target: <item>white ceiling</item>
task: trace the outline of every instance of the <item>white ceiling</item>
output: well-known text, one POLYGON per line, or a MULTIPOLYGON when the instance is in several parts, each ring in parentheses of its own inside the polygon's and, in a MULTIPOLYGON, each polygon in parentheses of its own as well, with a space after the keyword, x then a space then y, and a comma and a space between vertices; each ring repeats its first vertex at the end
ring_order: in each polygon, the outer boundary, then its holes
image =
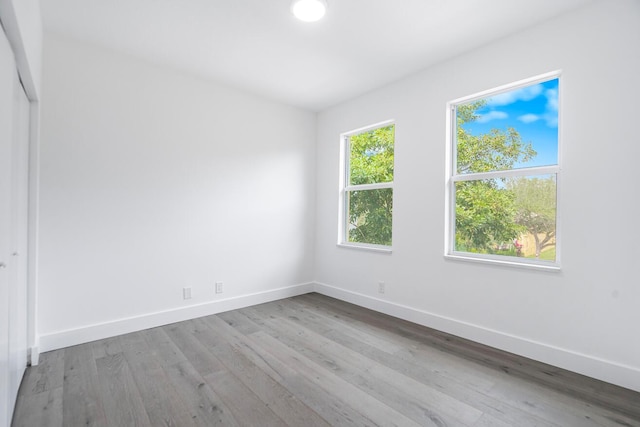
POLYGON ((314 23, 302 23, 290 14, 290 0, 41 0, 45 29, 197 73, 227 84, 303 108, 318 111, 386 84, 441 61, 576 8, 594 0, 328 0, 329 8, 324 20, 314 23))

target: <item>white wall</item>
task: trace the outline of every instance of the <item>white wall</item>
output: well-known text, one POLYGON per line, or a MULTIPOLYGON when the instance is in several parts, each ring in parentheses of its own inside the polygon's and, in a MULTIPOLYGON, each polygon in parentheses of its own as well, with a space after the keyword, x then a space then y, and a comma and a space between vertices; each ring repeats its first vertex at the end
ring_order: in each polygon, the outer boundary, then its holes
POLYGON ((637 103, 640 96, 640 2, 633 0, 599 1, 588 7, 461 56, 392 85, 321 113, 318 122, 316 275, 319 291, 614 383, 640 390, 640 308, 640 282, 635 264, 640 231, 637 225, 638 184, 636 174, 640 148, 638 141, 637 103), (453 99, 557 69, 562 69, 562 184, 559 204, 562 227, 562 271, 555 273, 444 260, 445 128, 445 104, 453 99), (396 141, 393 254, 386 255, 336 247, 338 219, 339 133, 388 119, 396 119, 396 141), (377 281, 386 281, 386 294, 377 294, 377 281))
POLYGON ((310 290, 313 270, 313 242, 315 203, 315 114, 274 103, 195 77, 50 34, 45 34, 43 99, 42 104, 40 281, 39 286, 39 328, 42 351, 49 349, 310 290), (182 300, 182 287, 192 287, 192 300, 182 300), (214 281, 224 282, 224 293, 214 295, 214 281))
POLYGON ((18 69, 27 94, 31 101, 38 99, 41 91, 42 75, 42 26, 39 0, 0 0, 0 18, 4 27, 15 54, 18 69))

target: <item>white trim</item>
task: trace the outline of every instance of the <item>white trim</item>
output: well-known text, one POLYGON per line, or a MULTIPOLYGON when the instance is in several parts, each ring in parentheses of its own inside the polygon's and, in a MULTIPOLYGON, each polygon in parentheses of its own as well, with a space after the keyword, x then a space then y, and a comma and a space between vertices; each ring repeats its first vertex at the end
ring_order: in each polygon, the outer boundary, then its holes
POLYGON ((448 108, 458 104, 467 103, 476 100, 485 98, 489 95, 494 96, 517 88, 544 82, 560 77, 562 73, 562 69, 546 73, 514 82, 478 92, 474 94, 455 99, 448 103, 448 108))
POLYGON ((390 125, 395 124, 395 119, 391 119, 383 121, 377 123, 348 131, 341 134, 341 138, 347 137, 353 135, 365 132, 390 125))
POLYGON ((636 367, 601 358, 507 333, 401 304, 396 303, 321 283, 316 282, 314 286, 315 292, 351 303, 460 337, 571 371, 640 392, 640 367, 636 367))
POLYGON ((453 251, 444 255, 446 259, 475 262, 521 268, 522 267, 550 271, 560 271, 560 266, 557 261, 553 263, 531 258, 520 258, 508 256, 485 254, 478 254, 466 252, 459 252, 453 251))
POLYGON ((446 127, 445 184, 445 225, 444 254, 445 258, 466 261, 478 262, 515 267, 523 267, 550 270, 559 270, 561 253, 560 222, 560 186, 562 141, 561 134, 562 126, 558 125, 558 151, 557 164, 552 165, 475 173, 458 173, 456 162, 457 154, 456 125, 455 121, 456 113, 456 106, 535 84, 558 79, 558 123, 561 124, 562 98, 562 70, 547 73, 521 80, 450 101, 446 105, 446 127), (534 176, 536 175, 555 175, 556 191, 556 228, 555 237, 556 257, 553 263, 510 256, 497 256, 455 251, 455 182, 501 178, 534 176))
POLYGON ((38 101, 31 101, 30 106, 29 160, 28 223, 28 272, 27 309, 28 345, 31 349, 31 366, 37 366, 39 359, 39 342, 37 326, 38 318, 38 291, 39 227, 39 213, 40 163, 40 105, 38 101))
POLYGON ((39 353, 120 335, 200 317, 237 309, 312 292, 314 287, 313 283, 306 283, 297 285, 207 302, 205 303, 158 312, 145 314, 66 330, 58 331, 40 336, 40 347, 35 349, 39 353))
POLYGON ((345 192, 352 191, 360 191, 369 190, 382 189, 393 188, 394 181, 387 181, 389 182, 377 183, 368 184, 352 185, 347 185, 343 188, 345 192))
POLYGON ((16 66, 18 73, 26 94, 30 101, 38 100, 40 96, 37 89, 42 89, 36 87, 32 68, 35 64, 30 64, 28 60, 27 50, 25 47, 24 39, 15 11, 14 1, 0 1, 0 23, 4 32, 13 52, 16 66))
POLYGON ((560 213, 563 212, 562 203, 563 198, 561 195, 562 183, 561 185, 562 177, 563 152, 564 148, 563 133, 564 126, 559 125, 563 122, 564 91, 563 88, 563 78, 561 78, 561 71, 557 71, 558 81, 558 154, 558 172, 556 176, 556 223, 555 240, 556 256, 555 261, 559 268, 562 262, 562 224, 561 226, 562 221, 560 213))
POLYGON ((39 347, 37 346, 33 346, 29 348, 28 349, 28 366, 37 366, 39 363, 39 358, 40 354, 39 347))
POLYGON ((393 249, 391 246, 378 245, 361 243, 346 242, 342 242, 337 244, 338 247, 345 248, 383 253, 388 253, 388 254, 392 253, 393 249))
POLYGON ((640 368, 588 355, 568 349, 547 344, 415 308, 351 291, 319 282, 312 282, 303 284, 216 301, 203 304, 107 322, 41 336, 42 347, 31 347, 32 362, 40 353, 65 347, 190 319, 254 305, 311 292, 315 292, 444 332, 578 373, 640 392, 640 368))
POLYGON ((481 180, 493 179, 498 178, 525 177, 543 175, 553 175, 559 173, 559 165, 549 166, 525 168, 476 173, 471 173, 459 174, 451 176, 451 180, 455 182, 481 180))
POLYGON ((455 200, 452 188, 454 184, 451 182, 455 168, 452 161, 456 157, 454 153, 456 144, 453 141, 454 130, 453 119, 456 115, 452 113, 453 104, 447 102, 445 114, 445 127, 446 125, 445 140, 446 147, 445 152, 445 169, 444 192, 445 196, 444 223, 444 255, 449 254, 454 247, 455 213, 455 200))
MULTIPOLYGON (((340 134, 340 166, 338 211, 338 233, 337 246, 389 253, 391 253, 391 247, 382 245, 369 244, 354 242, 349 242, 347 234, 348 228, 347 220, 348 218, 348 206, 346 202, 347 193, 355 191, 364 190, 389 189, 393 189, 394 185, 393 181, 389 182, 355 185, 350 185, 350 152, 349 137, 388 126, 396 125, 395 119, 391 119, 346 132, 340 134)), ((395 128, 394 130, 394 148, 395 146, 395 128)))
POLYGON ((345 198, 345 188, 348 182, 346 169, 347 165, 346 152, 348 148, 348 139, 345 134, 340 134, 340 141, 339 164, 338 202, 338 225, 337 229, 338 233, 337 239, 337 243, 340 244, 346 240, 346 224, 347 210, 345 198))

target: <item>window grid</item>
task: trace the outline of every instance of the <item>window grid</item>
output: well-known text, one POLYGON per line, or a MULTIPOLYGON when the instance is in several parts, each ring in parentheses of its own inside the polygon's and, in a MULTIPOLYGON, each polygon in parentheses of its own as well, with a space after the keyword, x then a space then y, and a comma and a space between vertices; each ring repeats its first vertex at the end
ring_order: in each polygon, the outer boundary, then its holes
MULTIPOLYGON (((450 102, 447 116, 448 124, 449 158, 447 162, 447 189, 446 203, 447 213, 445 217, 445 257, 476 261, 556 270, 560 269, 560 236, 559 211, 560 165, 561 154, 560 147, 560 132, 558 132, 557 151, 557 159, 556 164, 546 166, 528 167, 465 173, 458 170, 458 140, 457 106, 466 104, 539 83, 557 79, 560 89, 560 72, 553 72, 475 95, 450 102), (543 177, 541 176, 553 176, 555 184, 555 245, 556 253, 555 260, 551 262, 533 259, 483 253, 479 253, 457 250, 456 245, 456 183, 495 179, 543 177)), ((558 122, 560 122, 560 111, 558 110, 558 122)))
MULTIPOLYGON (((388 127, 393 127, 393 132, 395 132, 395 125, 393 121, 386 121, 374 125, 359 129, 346 133, 341 136, 341 141, 342 145, 341 156, 342 160, 341 165, 342 175, 341 173, 340 209, 338 246, 344 246, 386 252, 391 252, 391 245, 354 241, 349 240, 350 223, 349 220, 349 206, 350 198, 353 193, 389 189, 393 192, 394 180, 363 184, 351 184, 351 149, 351 138, 359 135, 364 134, 388 127)), ((395 137, 392 144, 395 145, 395 137)))

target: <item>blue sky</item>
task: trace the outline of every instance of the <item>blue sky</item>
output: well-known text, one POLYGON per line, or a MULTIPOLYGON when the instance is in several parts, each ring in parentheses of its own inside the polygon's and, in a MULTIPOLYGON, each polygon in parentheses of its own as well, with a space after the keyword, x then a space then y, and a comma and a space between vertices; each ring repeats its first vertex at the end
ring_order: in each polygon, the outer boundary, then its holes
POLYGON ((486 133, 495 128, 503 130, 512 127, 516 129, 524 142, 530 142, 537 153, 536 157, 525 164, 519 164, 515 167, 524 167, 543 166, 557 164, 558 160, 558 78, 548 81, 517 89, 487 98, 486 106, 476 112, 479 118, 474 122, 464 124, 466 132, 476 135, 486 133))

